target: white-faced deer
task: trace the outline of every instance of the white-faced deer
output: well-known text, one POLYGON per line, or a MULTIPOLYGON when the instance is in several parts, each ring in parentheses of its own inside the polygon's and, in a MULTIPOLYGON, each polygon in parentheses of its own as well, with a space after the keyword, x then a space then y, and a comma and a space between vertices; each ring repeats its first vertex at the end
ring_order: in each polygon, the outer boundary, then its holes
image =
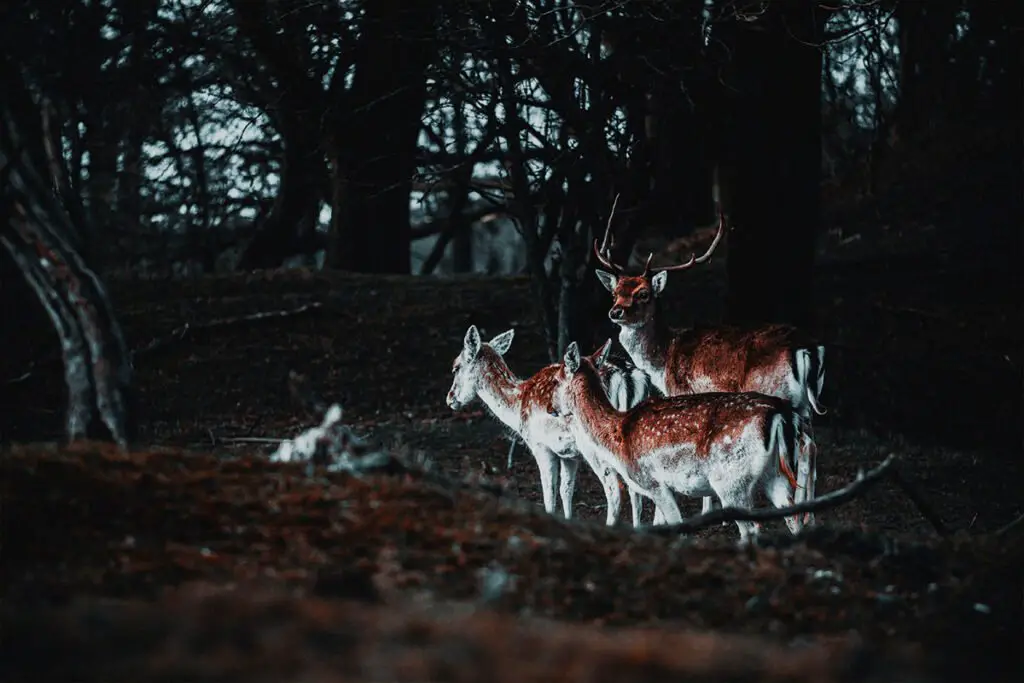
MULTIPOLYGON (((675 396, 670 398, 652 397, 626 412, 616 411, 602 389, 597 370, 607 353, 611 340, 590 357, 581 357, 575 341, 567 347, 555 397, 555 411, 567 418, 572 436, 584 457, 612 467, 632 489, 651 497, 669 524, 683 521, 672 491, 689 496, 718 496, 724 506, 751 509, 755 487, 760 484, 776 508, 791 506, 795 478, 788 461, 799 442, 810 440, 802 419, 788 400, 757 393, 707 393, 675 396)), ((742 542, 759 532, 758 524, 736 521, 742 542)), ((795 516, 785 519, 792 534, 801 527, 795 516)))
MULTIPOLYGON (((499 421, 520 436, 535 459, 539 470, 545 511, 553 514, 555 507, 555 488, 559 491, 564 517, 570 518, 580 455, 565 420, 554 415, 552 400, 561 364, 548 365, 526 380, 515 377, 503 357, 510 347, 514 334, 511 329, 495 337, 489 342, 482 342, 477 328, 474 324, 467 329, 462 350, 453 363, 453 383, 447 395, 447 405, 454 410, 459 410, 478 396, 499 421)), ((609 367, 603 379, 618 404, 623 410, 643 400, 648 394, 649 386, 643 373, 619 371, 609 367)), ((607 504, 606 523, 613 526, 617 521, 621 506, 621 494, 618 479, 613 470, 588 461, 604 487, 607 504)), ((641 505, 639 494, 630 491, 634 526, 639 526, 641 505)))
MULTIPOLYGON (((650 377, 654 386, 666 396, 714 392, 757 392, 789 400, 810 429, 811 413, 824 414, 819 398, 823 387, 825 348, 793 326, 774 324, 753 328, 721 326, 708 329, 670 330, 660 312, 660 297, 664 291, 669 271, 682 271, 709 260, 724 233, 725 217, 719 210, 718 231, 708 250, 700 257, 693 256, 685 263, 652 269, 650 256, 641 275, 629 275, 610 259, 610 216, 602 245, 594 240, 594 252, 599 262, 612 271, 596 270, 597 277, 614 298, 608 316, 620 329, 618 338, 634 363, 650 377)), ((802 448, 796 455, 798 478, 796 502, 813 499, 816 476, 815 453, 802 448)), ((707 496, 702 504, 705 512, 711 509, 713 500, 707 496)), ((805 523, 813 523, 813 515, 809 512, 804 518, 805 523)))

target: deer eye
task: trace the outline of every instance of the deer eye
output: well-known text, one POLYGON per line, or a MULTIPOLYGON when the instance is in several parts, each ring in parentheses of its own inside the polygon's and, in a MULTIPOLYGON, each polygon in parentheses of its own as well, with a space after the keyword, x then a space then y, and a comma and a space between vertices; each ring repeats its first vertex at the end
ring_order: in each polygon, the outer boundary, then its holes
POLYGON ((648 290, 644 290, 639 292, 635 295, 636 300, 640 302, 645 302, 649 300, 650 294, 648 290))

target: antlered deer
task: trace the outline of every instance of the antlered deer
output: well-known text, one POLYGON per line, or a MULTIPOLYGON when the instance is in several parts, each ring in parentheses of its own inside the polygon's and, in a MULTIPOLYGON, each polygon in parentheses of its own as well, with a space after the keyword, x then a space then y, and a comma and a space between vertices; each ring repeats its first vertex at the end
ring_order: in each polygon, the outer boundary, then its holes
MULTIPOLYGON (((511 329, 483 343, 476 325, 467 329, 462 350, 453 363, 453 383, 447 395, 447 405, 454 410, 459 410, 478 396, 498 420, 520 436, 535 459, 540 473, 544 510, 553 514, 555 507, 554 490, 558 489, 565 518, 570 518, 580 454, 564 420, 553 414, 552 401, 560 364, 548 365, 526 380, 515 377, 503 357, 510 347, 514 334, 511 329)), ((626 409, 645 399, 650 389, 645 375, 626 368, 619 370, 609 367, 604 374, 604 386, 619 407, 626 409)), ((606 524, 613 525, 617 521, 621 505, 621 494, 617 477, 611 470, 588 461, 604 487, 607 504, 606 524)), ((639 526, 641 506, 640 495, 630 491, 634 526, 639 526)))
MULTIPOLYGON (((686 263, 652 269, 650 256, 641 275, 627 275, 623 267, 615 264, 609 257, 610 216, 602 245, 594 241, 594 251, 598 261, 612 271, 596 270, 597 277, 614 298, 608 316, 620 329, 618 338, 636 366, 649 375, 654 386, 666 396, 712 392, 758 392, 789 400, 810 429, 811 412, 825 414, 818 400, 823 387, 825 348, 790 325, 774 324, 753 328, 722 326, 709 329, 670 330, 661 315, 659 298, 664 291, 669 271, 685 270, 710 259, 724 232, 725 218, 720 209, 718 231, 708 250, 700 257, 691 256, 686 263)), ((813 499, 816 470, 815 454, 801 449, 796 455, 798 476, 797 502, 813 499)), ((712 498, 705 498, 702 506, 705 513, 712 507, 712 498)), ((811 523, 814 516, 808 512, 803 521, 811 523)))
MULTIPOLYGON (((788 400, 757 393, 709 393, 650 398, 624 413, 616 410, 602 390, 598 370, 608 352, 611 339, 590 357, 581 357, 575 341, 568 346, 558 378, 554 410, 567 419, 574 440, 584 457, 613 468, 630 488, 651 497, 669 524, 683 521, 672 491, 691 496, 717 495, 724 506, 751 509, 755 485, 761 485, 776 508, 790 507, 795 478, 789 465, 789 457, 799 443, 811 440, 802 419, 788 400)), ((743 542, 760 529, 752 522, 736 522, 743 542)), ((801 525, 796 517, 785 518, 791 532, 796 533, 801 525)))

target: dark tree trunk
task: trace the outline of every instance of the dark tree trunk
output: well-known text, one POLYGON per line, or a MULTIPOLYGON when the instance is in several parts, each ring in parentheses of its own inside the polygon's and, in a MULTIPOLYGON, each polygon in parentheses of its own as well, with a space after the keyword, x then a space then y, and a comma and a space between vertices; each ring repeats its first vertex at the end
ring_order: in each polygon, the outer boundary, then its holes
POLYGON ((897 120, 903 135, 929 130, 938 123, 942 115, 954 111, 943 102, 948 79, 949 40, 955 28, 957 7, 952 3, 899 2, 896 8, 899 32, 900 54, 900 97, 897 112, 897 120))
POLYGON ((256 234, 243 254, 239 267, 244 270, 279 267, 285 257, 303 250, 303 246, 312 244, 320 206, 325 169, 323 157, 318 142, 311 134, 316 130, 303 123, 300 116, 283 102, 277 116, 284 149, 284 158, 281 169, 281 184, 269 213, 257 228, 256 234))
POLYGON ((708 131, 710 99, 707 86, 708 72, 700 66, 705 62, 702 52, 703 37, 700 24, 700 12, 704 2, 694 2, 684 11, 681 7, 674 19, 661 25, 665 37, 658 42, 665 48, 656 73, 664 74, 652 92, 650 117, 656 142, 653 172, 652 216, 667 227, 669 235, 687 234, 696 225, 710 222, 713 216, 712 195, 712 169, 714 165, 708 131))
POLYGON ((89 156, 88 176, 83 195, 91 229, 86 252, 91 263, 101 270, 111 248, 104 238, 111 234, 111 227, 115 222, 117 162, 120 145, 119 127, 108 118, 113 114, 99 107, 98 103, 93 103, 94 110, 87 112, 85 146, 89 156))
MULTIPOLYGON (((447 193, 449 217, 452 227, 452 271, 456 273, 467 273, 473 270, 473 257, 472 222, 464 215, 469 198, 469 184, 472 178, 473 164, 465 161, 454 173, 451 186, 447 193)), ((462 155, 466 154, 468 142, 467 123, 465 119, 463 91, 459 88, 453 96, 454 115, 452 125, 454 133, 457 154, 462 155)), ((461 74, 454 74, 457 79, 461 74)))
POLYGON ((730 25, 732 58, 727 75, 724 102, 728 134, 722 142, 725 189, 730 199, 730 218, 727 309, 730 321, 745 325, 778 322, 809 326, 813 323, 812 278, 815 238, 819 221, 819 184, 821 149, 821 49, 813 45, 818 43, 825 16, 812 4, 790 1, 769 4, 767 11, 754 22, 738 21, 730 25))
POLYGON ((1020 40, 1024 23, 1024 12, 1019 3, 1004 3, 970 0, 967 4, 970 20, 968 39, 977 50, 972 60, 965 60, 970 71, 965 74, 965 82, 973 76, 972 86, 981 90, 981 100, 979 104, 987 113, 1005 120, 1020 122, 1023 99, 1020 86, 1024 80, 1024 54, 1020 40))
POLYGON ((83 260, 68 236, 75 232, 69 214, 54 193, 38 155, 30 152, 40 143, 31 136, 41 134, 31 120, 41 115, 10 103, 23 103, 30 98, 16 66, 0 59, 0 81, 9 97, 0 108, 0 246, 10 255, 49 316, 60 339, 69 398, 66 426, 69 439, 85 437, 110 438, 125 448, 134 434, 130 394, 132 370, 127 348, 111 303, 99 278, 83 260))
POLYGON ((152 41, 148 26, 150 21, 155 18, 159 4, 158 0, 129 0, 120 4, 126 28, 131 33, 128 73, 136 94, 130 101, 131 116, 127 117, 127 128, 123 143, 123 167, 117 181, 118 199, 117 204, 119 219, 127 230, 134 230, 142 223, 142 201, 143 147, 147 139, 153 117, 150 104, 153 97, 146 85, 156 79, 151 77, 148 49, 152 41))
POLYGON ((346 106, 337 108, 342 113, 329 133, 332 192, 332 222, 328 253, 328 266, 369 273, 408 273, 410 269, 410 195, 422 115, 426 100, 426 69, 437 57, 434 17, 436 9, 428 3, 407 3, 396 0, 378 0, 367 5, 352 87, 345 97, 346 106))

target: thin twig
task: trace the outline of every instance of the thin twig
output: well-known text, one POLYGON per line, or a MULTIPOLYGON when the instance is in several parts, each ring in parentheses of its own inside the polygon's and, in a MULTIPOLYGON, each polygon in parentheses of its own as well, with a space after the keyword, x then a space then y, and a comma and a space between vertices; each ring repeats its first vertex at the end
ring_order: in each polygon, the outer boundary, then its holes
POLYGON ((512 469, 513 460, 513 456, 516 446, 518 442, 518 436, 513 436, 509 449, 507 457, 507 469, 510 470, 512 469))
POLYGON ((1006 525, 997 530, 994 535, 997 537, 1002 537, 1019 527, 1024 526, 1024 513, 1006 525))
POLYGON ((824 495, 813 500, 778 509, 767 509, 747 510, 733 507, 717 509, 691 518, 678 524, 646 527, 639 531, 661 535, 673 535, 696 532, 723 522, 749 521, 754 522, 768 521, 809 512, 817 512, 835 507, 850 501, 860 496, 868 489, 890 473, 896 458, 895 454, 890 454, 880 465, 864 474, 843 488, 824 495))

